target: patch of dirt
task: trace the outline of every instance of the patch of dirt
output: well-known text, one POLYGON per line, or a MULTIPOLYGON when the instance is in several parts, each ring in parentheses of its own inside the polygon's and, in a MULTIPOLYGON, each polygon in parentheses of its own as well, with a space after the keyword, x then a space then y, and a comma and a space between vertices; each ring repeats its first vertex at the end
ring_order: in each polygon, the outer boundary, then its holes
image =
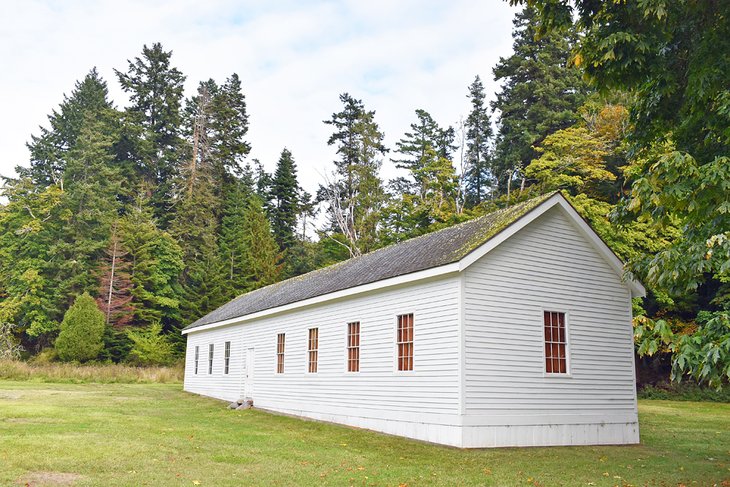
POLYGON ((54 472, 40 471, 38 472, 32 472, 23 476, 16 481, 16 484, 29 487, 56 486, 71 486, 84 477, 79 474, 74 473, 54 472))

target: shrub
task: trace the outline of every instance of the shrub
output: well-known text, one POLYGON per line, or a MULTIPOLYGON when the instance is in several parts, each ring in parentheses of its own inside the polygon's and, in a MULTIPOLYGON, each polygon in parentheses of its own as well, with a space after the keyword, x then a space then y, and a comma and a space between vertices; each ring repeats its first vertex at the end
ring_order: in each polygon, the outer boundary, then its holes
POLYGON ((66 312, 62 321, 60 333, 55 343, 55 347, 60 359, 64 361, 75 361, 84 362, 97 358, 103 347, 103 338, 105 326, 104 314, 99 310, 95 301, 87 292, 76 298, 75 302, 66 312))
POLYGON ((168 365, 174 360, 174 353, 173 346, 167 338, 162 335, 162 328, 159 323, 155 323, 144 329, 134 330, 128 330, 128 337, 132 342, 132 346, 127 359, 131 364, 148 366, 151 365, 168 365))

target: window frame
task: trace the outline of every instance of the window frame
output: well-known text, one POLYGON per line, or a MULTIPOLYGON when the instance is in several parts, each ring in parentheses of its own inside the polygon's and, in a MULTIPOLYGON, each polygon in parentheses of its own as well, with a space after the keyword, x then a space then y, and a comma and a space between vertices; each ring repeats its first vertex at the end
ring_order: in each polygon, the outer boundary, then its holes
POLYGON ((312 327, 307 329, 307 353, 305 365, 306 365, 306 373, 310 374, 314 374, 318 373, 319 343, 319 327, 312 327), (314 348, 312 348, 312 332, 314 332, 314 348), (314 361, 311 360, 314 356, 314 361))
POLYGON ((361 369, 360 365, 361 361, 361 339, 362 323, 359 319, 346 322, 345 327, 345 349, 344 357, 345 361, 344 366, 344 370, 347 375, 359 374, 361 369), (350 349, 357 350, 357 370, 350 370, 350 349), (356 324, 357 324, 357 345, 350 347, 350 337, 355 335, 350 335, 350 326, 356 324))
POLYGON ((571 369, 570 346, 570 314, 569 310, 556 307, 543 307, 541 310, 540 319, 542 334, 542 368, 543 376, 547 378, 568 378, 572 377, 571 369), (545 333, 545 313, 560 313, 564 315, 565 352, 566 372, 547 372, 547 356, 545 346, 547 343, 547 337, 545 333))
POLYGON ((229 375, 230 363, 231 346, 231 342, 229 341, 225 341, 224 344, 224 375, 229 375))
POLYGON ((198 375, 199 371, 199 345, 196 345, 194 351, 194 375, 198 375))
POLYGON ((208 375, 212 375, 213 371, 213 364, 215 347, 213 342, 209 344, 208 357, 208 375))
POLYGON ((276 375, 280 375, 284 374, 285 370, 285 356, 286 336, 286 332, 276 333, 275 354, 275 366, 274 370, 276 375), (281 352, 280 349, 280 344, 281 346, 281 352), (281 360, 278 359, 281 357, 281 360))
POLYGON ((401 312, 395 315, 394 338, 394 372, 397 374, 409 374, 415 372, 415 329, 416 315, 415 311, 404 311, 406 312, 401 312), (398 336, 399 318, 403 316, 407 316, 410 315, 412 320, 411 329, 411 341, 402 343, 411 343, 411 359, 410 363, 411 367, 410 369, 400 369, 400 354, 398 336))

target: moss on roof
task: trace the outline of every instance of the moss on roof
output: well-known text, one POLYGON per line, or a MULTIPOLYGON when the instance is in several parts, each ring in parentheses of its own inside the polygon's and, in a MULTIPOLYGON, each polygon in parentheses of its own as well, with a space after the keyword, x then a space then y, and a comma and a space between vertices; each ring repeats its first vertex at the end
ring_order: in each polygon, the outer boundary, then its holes
POLYGON ((241 295, 189 325, 186 330, 205 325, 231 319, 366 284, 444 265, 459 261, 555 194, 549 193, 468 221, 460 224, 385 247, 364 255, 357 257, 241 295))

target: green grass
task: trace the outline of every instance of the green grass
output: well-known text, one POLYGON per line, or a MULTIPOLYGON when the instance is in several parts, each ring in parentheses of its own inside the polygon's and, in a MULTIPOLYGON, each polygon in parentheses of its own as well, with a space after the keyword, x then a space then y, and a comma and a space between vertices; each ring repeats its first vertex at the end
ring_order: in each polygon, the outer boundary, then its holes
POLYGON ((48 481, 50 485, 75 481, 75 485, 193 485, 212 486, 235 485, 474 485, 611 486, 615 485, 708 486, 730 479, 730 404, 659 401, 640 402, 642 445, 633 446, 464 450, 442 447, 350 428, 272 415, 257 410, 229 411, 221 402, 184 393, 177 384, 46 384, 3 380, 0 384, 0 486, 48 481))

